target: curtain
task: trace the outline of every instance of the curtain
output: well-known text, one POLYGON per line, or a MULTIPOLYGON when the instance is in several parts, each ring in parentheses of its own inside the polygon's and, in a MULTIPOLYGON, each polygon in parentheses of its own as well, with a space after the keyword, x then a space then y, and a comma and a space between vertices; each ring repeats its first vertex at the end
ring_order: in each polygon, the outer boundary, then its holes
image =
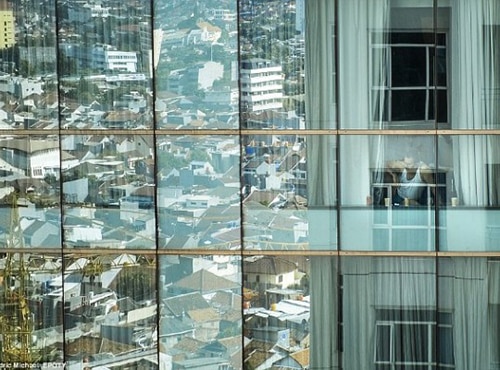
MULTIPOLYGON (((305 66, 305 95, 306 123, 308 129, 327 129, 335 127, 336 118, 334 34, 335 3, 327 0, 312 0, 306 1, 305 16, 305 43, 306 47, 305 66)), ((308 135, 307 140, 307 160, 308 170, 307 179, 308 199, 309 249, 331 249, 336 247, 336 213, 335 209, 337 193, 336 182, 336 143, 334 135, 308 135)))
POLYGON ((489 302, 488 325, 488 329, 489 333, 488 337, 490 342, 488 347, 489 353, 490 364, 496 363, 496 366, 490 366, 491 369, 500 369, 500 261, 497 260, 488 262, 489 302))
POLYGON ((337 369, 339 358, 338 331, 338 304, 337 279, 338 275, 337 262, 336 258, 330 257, 315 256, 311 258, 311 315, 310 324, 311 334, 310 369, 337 369))
MULTIPOLYGON (((388 0, 341 0, 338 5, 339 59, 339 110, 340 124, 342 128, 370 128, 373 121, 381 118, 384 104, 384 94, 381 90, 372 92, 372 83, 382 85, 386 77, 386 56, 384 51, 376 54, 377 58, 372 57, 371 48, 371 38, 381 38, 385 34, 376 31, 388 30, 389 14, 388 0)), ((343 205, 365 205, 367 196, 371 194, 370 185, 370 163, 368 154, 371 150, 369 146, 368 137, 364 135, 356 135, 342 142, 340 148, 340 155, 343 163, 351 163, 350 167, 343 169, 341 178, 342 196, 343 205)), ((375 147, 375 156, 379 162, 383 157, 383 143, 379 142, 375 147)), ((376 165, 382 167, 382 162, 376 165)))
MULTIPOLYGON (((492 26, 494 22, 498 23, 499 14, 498 0, 453 0, 452 5, 452 14, 450 30, 451 44, 451 117, 452 127, 456 129, 477 129, 492 128, 498 123, 498 105, 496 101, 496 90, 498 77, 496 71, 495 54, 493 50, 498 49, 498 39, 494 40, 496 31, 492 26)), ((454 139, 453 152, 454 150, 455 171, 454 175, 461 201, 464 205, 472 205, 483 206, 496 200, 488 189, 493 189, 495 185, 491 183, 487 185, 487 164, 491 154, 492 146, 488 144, 488 136, 456 135, 454 139)))
MULTIPOLYGON (((452 322, 453 336, 453 353, 456 370, 477 369, 488 369, 488 271, 486 258, 455 258, 441 260, 439 267, 439 304, 440 310, 452 312, 453 318, 452 322)), ((450 354, 442 354, 449 358, 450 354)))
POLYGON ((415 323, 436 307, 435 259, 431 258, 409 258, 355 257, 342 259, 341 269, 343 286, 343 340, 344 358, 344 370, 374 369, 376 361, 386 361, 421 358, 430 358, 427 343, 428 326, 422 325, 404 325, 400 322, 415 323), (391 360, 389 355, 391 350, 394 356, 391 360))

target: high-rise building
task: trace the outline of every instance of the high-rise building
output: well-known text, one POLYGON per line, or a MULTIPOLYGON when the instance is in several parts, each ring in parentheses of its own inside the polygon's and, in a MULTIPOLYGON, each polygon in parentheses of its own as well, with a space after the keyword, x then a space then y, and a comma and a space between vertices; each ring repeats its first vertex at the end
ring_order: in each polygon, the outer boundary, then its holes
POLYGON ((15 44, 15 21, 13 9, 11 4, 6 0, 2 0, 0 3, 0 49, 5 49, 10 47, 15 44))
POLYGON ((12 4, 16 18, 17 45, 0 57, 0 368, 84 368, 211 369, 328 369, 361 370, 433 369, 479 370, 500 368, 500 117, 498 108, 500 64, 500 0, 152 0, 122 0, 78 1, 20 0, 12 4))

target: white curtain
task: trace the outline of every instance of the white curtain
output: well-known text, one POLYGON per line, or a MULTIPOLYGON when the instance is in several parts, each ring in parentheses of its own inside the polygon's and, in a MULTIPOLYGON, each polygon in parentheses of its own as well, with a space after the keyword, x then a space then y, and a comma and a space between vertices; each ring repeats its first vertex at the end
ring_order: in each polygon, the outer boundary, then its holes
MULTIPOLYGON (((472 129, 491 128, 498 119, 495 85, 498 78, 492 50, 497 48, 498 40, 493 40, 494 30, 491 25, 499 22, 498 0, 453 0, 452 5, 450 31, 451 43, 450 47, 451 75, 451 107, 450 111, 452 128, 459 129, 472 129)), ((491 154, 487 136, 477 136, 461 135, 454 137, 454 160, 455 178, 461 202, 466 205, 484 206, 491 202, 492 198, 488 193, 486 165, 491 154)))
POLYGON ((441 261, 440 266, 439 304, 440 310, 452 312, 453 318, 452 322, 455 366, 455 370, 484 369, 489 369, 488 352, 488 270, 486 258, 455 258, 441 261))
MULTIPOLYGON (((334 46, 335 16, 335 2, 328 0, 306 0, 305 40, 306 49, 305 64, 305 93, 306 124, 308 129, 330 129, 336 127, 335 60, 334 46)), ((336 184, 336 144, 334 135, 316 135, 307 137, 308 197, 309 245, 311 250, 336 248, 336 199, 337 195, 336 184)), ((321 257, 311 257, 311 336, 310 369, 336 369, 339 361, 338 340, 338 323, 337 310, 338 306, 337 283, 338 272, 335 258, 321 257)))
POLYGON ((315 256, 311 258, 311 313, 310 326, 311 334, 310 369, 337 369, 339 358, 338 331, 338 308, 339 304, 337 286, 338 271, 336 258, 332 258, 321 256, 315 256))
POLYGON ((496 260, 488 262, 488 277, 489 287, 488 291, 489 295, 488 331, 489 333, 488 337, 490 342, 488 347, 489 351, 489 356, 488 356, 490 364, 496 363, 496 367, 490 365, 490 369, 500 369, 500 261, 496 260))
MULTIPOLYGON (((305 11, 305 43, 306 47, 305 66, 305 95, 306 123, 308 129, 324 129, 335 128, 336 120, 335 71, 334 36, 335 2, 324 0, 307 0, 305 11)), ((335 207, 337 202, 336 169, 336 138, 332 135, 314 135, 307 137, 307 179, 308 201, 309 239, 309 249, 331 249, 336 248, 336 212, 335 207)))
MULTIPOLYGON (((434 258, 390 258, 357 257, 343 259, 341 266, 343 286, 343 326, 344 370, 375 369, 375 350, 381 346, 390 346, 391 339, 376 332, 377 310, 390 310, 396 315, 408 315, 414 318, 419 317, 421 310, 431 310, 436 307, 436 285, 435 262, 434 258)), ((416 331, 404 336, 404 342, 399 347, 407 358, 426 351, 420 336, 420 332, 416 331)))
MULTIPOLYGON (((341 128, 371 128, 377 106, 383 106, 384 94, 371 94, 372 82, 381 83, 385 78, 385 60, 374 60, 371 56, 371 38, 378 32, 388 31, 389 11, 388 0, 342 0, 338 2, 339 62, 338 74, 339 88, 339 115, 341 128)), ((370 193, 370 175, 369 146, 368 137, 364 135, 356 135, 340 143, 340 157, 345 164, 352 163, 349 167, 343 166, 341 180, 343 205, 364 205, 367 197, 370 193)), ((375 155, 379 158, 383 158, 383 153, 377 151, 383 147, 382 143, 377 143, 375 155)))

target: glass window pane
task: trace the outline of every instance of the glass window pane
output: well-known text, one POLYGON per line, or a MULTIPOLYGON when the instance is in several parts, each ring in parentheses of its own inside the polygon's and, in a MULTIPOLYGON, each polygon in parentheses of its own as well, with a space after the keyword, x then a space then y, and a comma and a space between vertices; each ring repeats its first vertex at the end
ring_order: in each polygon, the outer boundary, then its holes
POLYGON ((220 2, 213 0, 208 0, 199 5, 174 1, 155 1, 153 39, 154 37, 155 101, 157 127, 171 129, 237 129, 239 125, 238 102, 238 44, 237 1, 220 2))
POLYGON ((446 185, 441 182, 441 169, 436 168, 434 138, 430 136, 404 136, 394 135, 383 136, 343 135, 340 139, 340 153, 342 160, 340 164, 341 196, 340 223, 340 240, 342 249, 371 250, 435 250, 435 205, 444 201, 440 189, 446 185))
POLYGON ((234 136, 157 136, 157 153, 158 157, 157 172, 159 228, 161 239, 160 248, 173 249, 239 249, 241 245, 240 178, 240 146, 238 137, 234 136))
POLYGON ((64 229, 64 245, 69 248, 83 247, 147 249, 155 249, 156 224, 155 217, 154 155, 152 136, 148 135, 69 135, 61 138, 62 153, 65 160, 62 174, 64 203, 63 225, 64 229))
POLYGON ((428 83, 427 72, 427 48, 419 46, 413 47, 395 46, 391 48, 391 87, 407 87, 426 86, 428 83))
POLYGON ((440 152, 440 167, 447 170, 447 183, 446 201, 447 207, 442 207, 439 215, 440 225, 440 250, 494 251, 499 249, 500 234, 498 226, 500 219, 500 215, 497 208, 500 198, 498 193, 500 177, 498 163, 500 163, 500 153, 497 149, 500 144, 498 135, 454 135, 442 137, 439 142, 440 152))
POLYGON ((157 318, 156 259, 154 255, 118 254, 107 254, 98 253, 81 255, 75 254, 65 256, 64 261, 65 280, 61 282, 60 299, 64 302, 65 358, 69 366, 93 367, 105 363, 109 366, 120 364, 125 357, 130 361, 129 366, 138 366, 139 361, 154 367, 157 362, 157 318), (140 357, 129 355, 138 351, 142 352, 140 357))
POLYGON ((341 343, 338 336, 337 305, 337 260, 333 257, 321 257, 282 255, 256 255, 245 257, 243 261, 244 286, 244 332, 246 337, 250 339, 245 346, 244 355, 247 366, 254 367, 262 362, 263 358, 268 358, 269 364, 275 367, 283 366, 292 359, 300 359, 301 364, 310 364, 310 368, 322 368, 337 369, 341 343), (271 356, 276 345, 289 350, 286 356, 271 356), (325 290, 332 294, 324 295, 325 290))
POLYGON ((2 244, 7 247, 19 247, 19 243, 28 248, 61 248, 61 236, 60 223, 61 219, 60 202, 60 150, 58 137, 52 136, 34 136, 0 135, 0 180, 2 184, 0 195, 2 205, 1 209, 0 228, 7 232, 2 239, 2 244), (15 235, 14 229, 19 228, 18 241, 8 240, 15 235))
POLYGON ((131 7, 124 4, 113 6, 108 1, 101 4, 86 4, 57 0, 58 26, 58 49, 61 99, 65 104, 60 123, 62 128, 81 129, 141 129, 153 127, 151 89, 152 68, 151 2, 140 2, 131 7))
POLYGON ((59 293, 62 276, 62 269, 61 256, 56 254, 32 253, 28 252, 2 253, 2 266, 0 270, 2 277, 2 301, 0 305, 0 331, 2 335, 2 350, 0 354, 0 361, 7 366, 12 366, 14 362, 21 363, 30 363, 53 362, 55 367, 63 367, 64 357, 61 349, 63 345, 63 336, 62 331, 63 319, 62 315, 63 309, 59 293))
MULTIPOLYGON (((305 88, 325 78, 332 83, 329 87, 325 84, 325 101, 332 103, 334 81, 332 56, 323 61, 327 75, 319 76, 317 66, 312 67, 311 63, 321 62, 321 58, 317 58, 317 52, 323 54, 333 50, 333 29, 326 18, 316 18, 319 24, 310 24, 304 20, 306 9, 316 15, 325 4, 309 4, 305 2, 276 2, 270 3, 240 0, 239 42, 240 68, 239 72, 241 93, 240 98, 240 107, 243 119, 242 125, 246 128, 255 128, 300 129, 304 128, 304 118, 306 106, 311 115, 310 119, 312 126, 325 125, 317 128, 332 128, 327 122, 321 122, 321 117, 304 94, 305 88), (318 38, 325 40, 327 44, 317 43, 318 38), (331 36, 331 44, 325 37, 331 36), (314 40, 314 45, 309 45, 310 40, 314 40), (316 53, 314 57, 309 53, 316 53)), ((334 18, 334 6, 328 6, 332 11, 328 17, 334 18)), ((320 85, 315 85, 316 90, 320 85)), ((324 102, 318 103, 323 106, 324 102)))
POLYGON ((245 249, 299 250, 310 249, 336 249, 336 189, 335 174, 336 142, 333 136, 306 136, 289 134, 273 136, 265 135, 244 137, 245 155, 242 162, 244 237, 245 249))
POLYGON ((160 358, 163 364, 171 363, 174 368, 200 368, 208 366, 219 369, 242 368, 242 304, 247 303, 252 291, 245 289, 243 295, 241 285, 241 260, 239 256, 215 255, 202 257, 194 256, 171 255, 159 257, 160 265, 159 271, 160 285, 161 314, 159 321, 160 358))
POLYGON ((425 121, 429 119, 426 113, 426 107, 429 102, 429 91, 421 89, 423 90, 391 90, 392 97, 391 104, 391 117, 393 121, 425 121))
POLYGON ((451 325, 440 325, 438 332, 438 359, 442 365, 454 364, 456 369, 464 366, 471 361, 481 368, 487 368, 493 365, 497 356, 499 346, 498 339, 493 333, 496 318, 491 316, 491 307, 499 302, 498 286, 499 270, 498 259, 482 257, 443 257, 438 259, 438 303, 440 311, 447 312, 452 318, 451 325))
MULTIPOLYGON (((435 47, 435 39, 433 19, 434 15, 432 2, 428 1, 421 3, 416 9, 410 1, 387 2, 373 7, 370 2, 354 3, 347 1, 340 1, 338 7, 339 31, 338 52, 339 66, 338 85, 340 100, 339 118, 341 127, 353 129, 364 128, 372 129, 391 128, 428 129, 434 127, 434 123, 429 117, 429 100, 431 61, 429 50, 435 47), (352 44, 358 45, 353 49, 352 44)), ((440 47, 445 50, 446 45, 440 47)))
POLYGON ((432 349, 429 342, 430 338, 429 329, 430 331, 429 324, 424 323, 420 324, 394 324, 394 357, 396 362, 407 362, 431 363, 430 353, 432 349))
POLYGON ((391 362, 391 325, 385 325, 381 324, 376 326, 376 341, 375 346, 376 350, 375 355, 375 362, 391 362))
POLYGON ((340 263, 341 273, 343 355, 344 363, 355 369, 366 369, 374 367, 374 360, 378 365, 407 366, 425 363, 431 366, 431 351, 435 349, 432 345, 429 326, 432 324, 430 312, 436 309, 436 264, 434 258, 411 257, 359 257, 341 257, 340 263))
MULTIPOLYGON (((428 49, 431 59, 429 75, 430 81, 430 86, 434 86, 434 79, 436 76, 437 86, 442 87, 447 85, 447 63, 446 48, 440 47, 433 48, 428 49)), ((442 33, 437 36, 444 36, 442 33)))
POLYGON ((2 17, 0 31, 0 72, 1 76, 0 91, 0 116, 1 120, 0 129, 57 129, 59 125, 58 116, 59 104, 58 89, 56 31, 56 10, 54 1, 11 1, 2 3, 2 17))

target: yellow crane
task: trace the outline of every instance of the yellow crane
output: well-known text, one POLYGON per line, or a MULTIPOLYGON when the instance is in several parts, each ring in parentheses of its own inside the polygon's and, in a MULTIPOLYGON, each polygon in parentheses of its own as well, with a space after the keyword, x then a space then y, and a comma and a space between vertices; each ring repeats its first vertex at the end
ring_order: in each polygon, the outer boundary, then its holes
POLYGON ((24 253, 24 244, 22 230, 19 223, 19 213, 17 207, 17 200, 15 196, 12 202, 10 230, 6 245, 7 249, 4 269, 1 278, 3 291, 0 297, 0 326, 1 340, 0 363, 34 363, 40 361, 40 352, 33 347, 33 317, 28 304, 28 300, 30 285, 30 277, 26 259, 28 254, 24 253))

